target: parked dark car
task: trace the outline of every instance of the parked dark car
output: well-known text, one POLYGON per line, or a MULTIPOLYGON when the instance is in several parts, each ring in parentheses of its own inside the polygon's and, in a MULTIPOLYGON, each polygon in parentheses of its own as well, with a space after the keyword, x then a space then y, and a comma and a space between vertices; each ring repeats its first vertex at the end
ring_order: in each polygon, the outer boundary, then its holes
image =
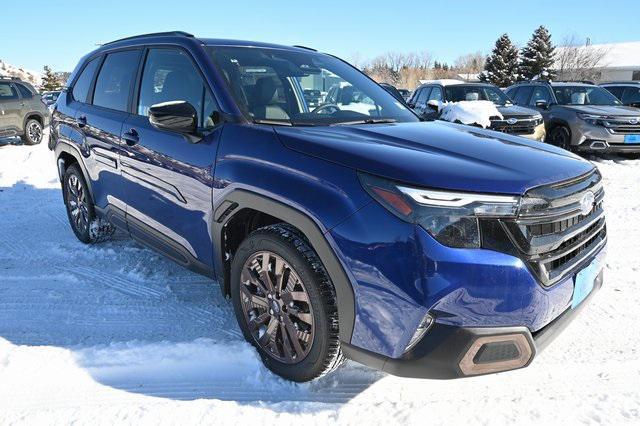
POLYGON ((386 83, 380 83, 380 85, 399 101, 403 103, 405 102, 405 100, 399 90, 394 86, 390 84, 386 83))
POLYGON ((621 101, 623 105, 640 108, 640 82, 630 81, 625 82, 613 82, 600 84, 600 86, 612 93, 615 97, 621 101))
POLYGON ((545 139, 545 128, 541 114, 534 110, 515 105, 498 87, 488 83, 467 83, 456 80, 436 80, 423 84, 415 90, 408 104, 418 114, 426 119, 437 119, 441 116, 443 104, 448 102, 475 101, 491 101, 502 116, 497 115, 490 117, 491 124, 490 129, 531 139, 541 141, 545 139))
POLYGON ((547 142, 572 151, 581 152, 640 153, 640 110, 622 105, 620 101, 608 91, 598 86, 582 82, 548 82, 538 80, 516 84, 508 88, 506 92, 516 104, 536 108, 543 115, 547 131, 547 142))
POLYGON ((402 96, 405 102, 411 97, 411 91, 406 89, 397 89, 398 91, 402 96))
POLYGON ((524 368, 573 318, 602 284, 602 267, 607 240, 601 175, 591 163, 561 149, 505 134, 442 122, 423 122, 409 109, 357 69, 332 56, 308 49, 252 42, 199 38, 179 32, 135 36, 106 44, 81 59, 55 106, 49 147, 54 151, 71 228, 79 240, 89 244, 108 239, 116 228, 180 264, 218 281, 223 294, 230 297, 242 332, 272 371, 290 380, 307 381, 333 370, 347 357, 396 375, 445 379, 524 368), (302 89, 332 87, 334 92, 317 107, 307 106, 302 89))

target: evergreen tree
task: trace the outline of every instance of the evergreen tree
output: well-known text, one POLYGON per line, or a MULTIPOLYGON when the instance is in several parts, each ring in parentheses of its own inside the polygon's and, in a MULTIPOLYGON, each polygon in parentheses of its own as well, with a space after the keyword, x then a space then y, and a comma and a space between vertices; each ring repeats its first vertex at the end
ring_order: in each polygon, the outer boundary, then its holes
POLYGON ((555 48, 552 43, 550 33, 544 26, 540 26, 533 34, 531 39, 522 50, 521 55, 522 60, 520 67, 520 74, 523 79, 537 79, 551 80, 554 76, 552 69, 554 65, 555 55, 555 48))
POLYGON ((42 91, 52 91, 60 89, 61 83, 57 74, 52 71, 49 67, 45 65, 44 68, 44 73, 42 77, 42 91))
POLYGON ((492 54, 488 56, 485 65, 484 70, 479 77, 481 81, 489 82, 501 87, 506 87, 515 83, 518 78, 518 64, 519 54, 518 50, 512 43, 508 35, 505 32, 496 42, 492 54))

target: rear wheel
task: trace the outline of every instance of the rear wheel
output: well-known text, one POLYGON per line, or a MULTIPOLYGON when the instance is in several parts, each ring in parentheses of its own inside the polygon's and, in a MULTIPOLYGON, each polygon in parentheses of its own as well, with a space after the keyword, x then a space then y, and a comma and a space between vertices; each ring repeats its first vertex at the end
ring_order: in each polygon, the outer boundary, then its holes
POLYGON ((568 128, 564 126, 557 126, 551 130, 548 141, 552 144, 569 151, 575 151, 571 144, 571 136, 570 132, 568 128))
POLYGON ((256 230, 243 241, 234 257, 231 269, 232 296, 235 312, 240 326, 246 339, 256 347, 265 365, 276 374, 293 381, 308 381, 323 375, 337 368, 343 360, 338 338, 338 318, 334 290, 327 273, 315 253, 301 235, 294 229, 286 225, 273 225, 256 230))
POLYGON ((25 133, 22 137, 23 143, 27 145, 33 145, 38 144, 42 141, 43 133, 43 127, 41 123, 37 120, 33 119, 29 119, 26 123, 25 128, 25 133))
POLYGON ((77 238, 84 243, 93 243, 103 241, 109 239, 115 231, 112 225, 96 217, 94 205, 86 182, 82 173, 76 164, 73 164, 66 169, 63 179, 62 185, 64 202, 66 207, 68 218, 73 231, 77 238))

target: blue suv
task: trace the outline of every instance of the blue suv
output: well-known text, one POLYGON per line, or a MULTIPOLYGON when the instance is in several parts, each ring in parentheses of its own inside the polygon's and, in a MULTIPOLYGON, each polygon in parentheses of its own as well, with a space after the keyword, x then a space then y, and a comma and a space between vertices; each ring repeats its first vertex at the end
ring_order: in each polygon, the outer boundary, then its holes
POLYGON ((606 236, 601 175, 592 164, 560 148, 497 132, 443 122, 422 122, 411 110, 362 73, 336 57, 305 48, 251 42, 196 38, 181 31, 137 36, 105 44, 82 59, 56 103, 49 146, 55 153, 69 220, 75 235, 86 244, 107 239, 116 228, 182 265, 219 282, 222 293, 231 298, 240 328, 272 371, 294 381, 308 381, 333 370, 347 358, 401 376, 447 379, 527 367, 538 353, 584 306, 584 301, 601 286, 606 236), (319 92, 311 106, 305 93, 319 92))

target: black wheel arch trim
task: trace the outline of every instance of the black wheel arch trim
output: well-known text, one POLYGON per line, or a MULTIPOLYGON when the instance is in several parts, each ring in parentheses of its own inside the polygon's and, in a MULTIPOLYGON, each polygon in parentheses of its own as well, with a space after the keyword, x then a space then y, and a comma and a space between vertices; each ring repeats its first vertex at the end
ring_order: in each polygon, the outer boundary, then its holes
MULTIPOLYGON (((83 160, 84 157, 79 148, 61 139, 59 139, 54 148, 54 151, 57 164, 60 181, 62 182, 63 171, 61 169, 60 158, 63 153, 74 157, 82 172, 86 183, 87 183, 92 200, 93 198, 93 194, 91 181, 83 160)), ((64 163, 65 169, 68 165, 64 163)))
POLYGON ((243 189, 234 189, 215 201, 214 211, 219 213, 217 219, 212 221, 212 236, 215 255, 215 270, 224 295, 228 294, 230 277, 225 268, 225 255, 223 236, 224 227, 237 213, 245 208, 256 210, 274 217, 290 224, 302 232, 320 258, 331 279, 335 289, 338 308, 339 326, 339 337, 342 342, 350 342, 355 322, 355 299, 352 285, 344 266, 340 261, 322 229, 321 225, 309 215, 299 209, 264 195, 259 194, 243 189), (233 206, 233 211, 229 215, 227 206, 233 206))
POLYGON ((45 126, 45 116, 41 113, 37 111, 33 111, 26 113, 23 122, 23 131, 26 135, 26 125, 28 121, 34 117, 38 117, 43 128, 44 130, 45 126))

